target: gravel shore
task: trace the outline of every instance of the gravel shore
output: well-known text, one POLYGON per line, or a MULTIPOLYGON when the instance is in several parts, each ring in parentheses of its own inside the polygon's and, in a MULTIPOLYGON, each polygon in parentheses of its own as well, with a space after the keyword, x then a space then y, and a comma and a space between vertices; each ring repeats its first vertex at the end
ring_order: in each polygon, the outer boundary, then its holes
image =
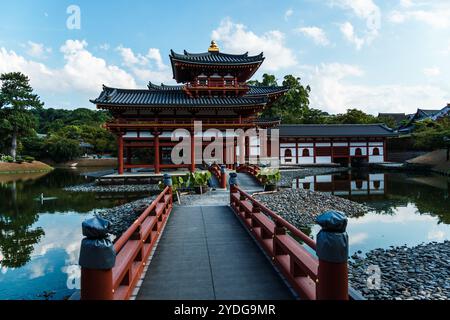
POLYGON ((95 183, 86 184, 68 187, 64 188, 65 191, 74 192, 86 192, 109 193, 118 193, 137 192, 141 192, 160 191, 158 185, 154 184, 147 184, 125 185, 96 185, 95 183))
POLYGON ((393 247, 387 250, 381 249, 376 249, 366 253, 366 257, 361 257, 356 255, 352 256, 353 261, 349 261, 349 279, 351 284, 355 289, 360 291, 367 299, 374 300, 450 300, 450 241, 446 241, 442 243, 432 242, 427 244, 423 244, 410 248, 405 246, 399 247, 393 247), (367 279, 369 275, 366 271, 369 266, 378 266, 381 272, 381 281, 378 289, 369 289, 367 285, 367 279))
POLYGON ((315 218, 325 211, 331 210, 335 210, 343 212, 349 217, 360 216, 371 209, 358 203, 342 198, 337 197, 329 194, 300 189, 285 189, 279 192, 268 194, 258 194, 254 197, 264 203, 267 207, 276 212, 288 221, 298 227, 303 227, 315 224, 315 218))
POLYGON ((114 237, 118 237, 129 228, 132 224, 142 213, 151 203, 157 196, 153 196, 138 200, 116 207, 108 209, 101 211, 98 215, 103 218, 109 220, 111 223, 111 228, 110 232, 114 237))
POLYGON ((308 176, 319 175, 347 171, 349 168, 337 167, 305 167, 301 168, 284 169, 280 170, 281 175, 281 179, 279 183, 279 187, 292 187, 292 181, 297 178, 303 178, 308 176))

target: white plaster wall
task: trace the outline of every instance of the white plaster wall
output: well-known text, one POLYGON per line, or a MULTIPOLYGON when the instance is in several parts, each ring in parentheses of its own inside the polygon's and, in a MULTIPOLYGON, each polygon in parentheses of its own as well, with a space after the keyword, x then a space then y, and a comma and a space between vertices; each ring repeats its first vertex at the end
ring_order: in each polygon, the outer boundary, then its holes
POLYGON ((383 163, 384 161, 384 160, 383 156, 369 156, 369 163, 383 163))
POLYGON ((137 131, 127 131, 125 135, 123 135, 123 138, 137 138, 137 131))
POLYGON ((383 142, 369 142, 369 146, 381 146, 382 147, 383 146, 383 142))
POLYGON ((316 177, 316 182, 319 183, 327 183, 332 182, 332 175, 320 175, 316 177))
POLYGON ((368 190, 368 183, 367 181, 363 181, 361 187, 362 188, 358 188, 356 182, 357 181, 351 181, 351 190, 368 190))
POLYGON ((298 163, 301 164, 314 164, 314 157, 299 157, 299 159, 298 163))
POLYGON ((356 152, 356 149, 359 148, 361 149, 361 152, 362 156, 366 156, 367 154, 367 148, 365 147, 351 147, 350 150, 350 156, 355 156, 356 152))
POLYGON ((299 147, 299 153, 298 153, 300 158, 302 157, 303 151, 303 150, 308 149, 309 151, 310 156, 313 157, 314 153, 314 148, 309 148, 299 147))
POLYGON ((331 156, 327 156, 323 157, 316 157, 316 163, 319 164, 328 164, 332 163, 332 161, 331 156))
POLYGON ((384 150, 383 147, 369 147, 369 155, 373 155, 373 150, 376 148, 380 149, 379 150, 380 155, 383 155, 384 154, 384 150))

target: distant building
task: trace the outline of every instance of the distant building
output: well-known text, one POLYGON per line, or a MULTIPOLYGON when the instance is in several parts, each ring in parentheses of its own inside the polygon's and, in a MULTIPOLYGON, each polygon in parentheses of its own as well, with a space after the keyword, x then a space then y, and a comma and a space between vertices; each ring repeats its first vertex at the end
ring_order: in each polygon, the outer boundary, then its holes
POLYGON ((396 126, 396 128, 401 126, 402 122, 406 120, 408 120, 408 115, 404 113, 379 113, 378 116, 378 118, 386 118, 391 119, 395 122, 396 126))
POLYGON ((330 125, 279 125, 280 145, 280 156, 281 164, 325 164, 338 163, 348 165, 359 162, 372 163, 381 163, 386 161, 386 141, 388 137, 394 137, 398 135, 391 129, 382 124, 334 124, 330 125))
POLYGON ((446 116, 450 115, 450 104, 446 104, 448 105, 442 109, 438 110, 421 109, 417 109, 417 112, 409 117, 408 122, 404 125, 399 128, 399 132, 405 133, 410 132, 414 129, 414 126, 416 122, 423 121, 428 119, 433 121, 437 121, 442 118, 446 116))

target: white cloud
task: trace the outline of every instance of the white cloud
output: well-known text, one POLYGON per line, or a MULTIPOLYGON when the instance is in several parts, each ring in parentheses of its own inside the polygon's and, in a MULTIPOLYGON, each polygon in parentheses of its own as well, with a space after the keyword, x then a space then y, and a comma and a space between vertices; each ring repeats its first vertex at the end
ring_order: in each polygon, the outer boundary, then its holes
POLYGON ((365 45, 370 45, 375 38, 379 35, 379 30, 381 26, 381 9, 371 0, 332 0, 330 4, 352 11, 355 16, 365 21, 366 29, 362 35, 356 35, 353 24, 348 21, 341 25, 340 29, 346 39, 355 45, 357 49, 361 49, 365 45))
POLYGON ((365 42, 364 38, 359 38, 355 33, 353 25, 349 22, 340 25, 340 31, 349 42, 355 45, 355 47, 359 50, 361 49, 365 42))
POLYGON ((439 0, 415 2, 403 0, 400 5, 400 8, 391 12, 389 18, 391 22, 399 24, 410 20, 424 23, 436 29, 443 29, 450 28, 450 2, 446 0, 445 1, 439 0))
POLYGON ((413 6, 414 4, 412 0, 400 0, 400 5, 405 8, 408 8, 413 6))
POLYGON ((316 45, 327 46, 331 44, 326 34, 323 29, 316 27, 302 27, 294 30, 295 32, 303 34, 307 37, 312 39, 316 45))
POLYGON ((110 49, 110 45, 107 43, 102 43, 104 44, 100 44, 99 47, 100 50, 108 51, 110 49))
POLYGON ((294 13, 293 8, 292 10, 291 8, 287 10, 284 15, 284 18, 286 21, 289 20, 289 19, 293 14, 294 13))
POLYGON ((431 68, 427 68, 423 69, 423 74, 428 77, 436 77, 440 75, 441 73, 440 69, 437 67, 429 67, 431 68))
POLYGON ((44 95, 42 92, 46 92, 52 96, 63 93, 77 93, 85 97, 86 105, 89 105, 88 100, 98 93, 101 88, 102 84, 113 86, 131 88, 136 88, 136 83, 134 77, 119 67, 112 65, 108 65, 105 60, 94 56, 87 49, 87 42, 78 40, 68 40, 61 46, 60 50, 63 55, 65 63, 62 68, 51 68, 42 63, 27 59, 13 51, 2 47, 0 49, 0 73, 18 71, 22 72, 30 77, 31 84, 39 94, 44 95))
POLYGON ((401 84, 383 85, 362 85, 360 78, 364 76, 364 71, 358 66, 335 63, 330 64, 322 64, 316 67, 308 66, 301 67, 301 73, 306 75, 303 82, 311 85, 311 106, 332 113, 341 113, 350 108, 358 108, 375 115, 379 112, 401 112, 412 113, 420 106, 424 106, 435 107, 445 105, 450 98, 448 88, 429 85, 405 85, 401 84))
POLYGON ((234 53, 243 53, 243 51, 248 51, 252 54, 258 54, 263 51, 266 59, 261 68, 261 69, 273 72, 281 69, 285 69, 296 65, 297 61, 295 56, 291 49, 285 46, 285 35, 281 32, 277 30, 268 31, 260 35, 258 35, 251 31, 243 24, 234 23, 230 18, 226 18, 221 21, 219 27, 212 31, 212 39, 219 41, 219 45, 223 51, 234 53))
POLYGON ((367 240, 369 236, 367 233, 363 232, 364 233, 360 233, 352 234, 350 238, 349 239, 349 243, 350 245, 354 245, 363 243, 367 240))
POLYGON ((141 54, 135 54, 131 48, 127 48, 120 46, 116 49, 120 52, 123 60, 123 64, 129 68, 136 77, 143 81, 151 81, 156 83, 163 82, 170 82, 172 79, 170 68, 164 64, 160 51, 156 48, 150 48, 145 55, 141 54))
POLYGON ((40 43, 36 43, 31 41, 28 41, 26 45, 27 51, 26 51, 29 56, 36 58, 44 58, 53 51, 52 50, 52 49, 48 47, 45 47, 44 44, 40 43))
POLYGON ((117 49, 122 57, 122 58, 124 65, 129 67, 137 64, 138 65, 143 65, 147 64, 148 60, 144 56, 140 55, 135 55, 131 48, 125 48, 121 46, 120 45, 117 49))
POLYGON ((94 56, 86 49, 87 45, 86 41, 72 40, 67 40, 60 50, 63 53, 66 63, 62 70, 57 71, 62 79, 67 82, 68 86, 89 93, 98 92, 102 84, 113 86, 129 88, 136 88, 136 83, 133 77, 128 73, 119 67, 112 65, 108 65, 105 60, 94 56))

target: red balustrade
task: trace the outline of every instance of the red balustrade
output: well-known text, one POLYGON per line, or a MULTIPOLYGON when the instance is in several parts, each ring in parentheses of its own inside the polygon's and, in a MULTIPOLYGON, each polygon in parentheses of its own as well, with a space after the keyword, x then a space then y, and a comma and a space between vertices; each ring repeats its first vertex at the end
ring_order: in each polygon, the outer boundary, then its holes
POLYGON ((124 232, 120 238, 114 243, 114 250, 116 253, 116 258, 114 268, 108 270, 82 269, 81 298, 89 300, 98 299, 105 299, 124 300, 129 299, 141 275, 149 257, 172 210, 173 205, 172 188, 168 185, 142 214, 136 219, 130 228, 124 232))
POLYGON ((299 241, 310 247, 312 251, 316 250, 316 242, 299 230, 280 216, 256 200, 250 195, 234 184, 230 188, 230 205, 237 216, 249 230, 282 273, 301 299, 313 300, 320 299, 348 299, 348 284, 346 264, 332 264, 321 261, 303 246, 299 241), (329 278, 329 274, 333 274, 333 282, 329 278), (320 276, 325 280, 321 282, 320 276))
POLYGON ((242 164, 244 165, 240 165, 237 169, 237 172, 244 172, 249 174, 259 181, 261 184, 261 180, 258 177, 258 172, 259 174, 260 170, 259 166, 255 165, 247 164, 242 164))

